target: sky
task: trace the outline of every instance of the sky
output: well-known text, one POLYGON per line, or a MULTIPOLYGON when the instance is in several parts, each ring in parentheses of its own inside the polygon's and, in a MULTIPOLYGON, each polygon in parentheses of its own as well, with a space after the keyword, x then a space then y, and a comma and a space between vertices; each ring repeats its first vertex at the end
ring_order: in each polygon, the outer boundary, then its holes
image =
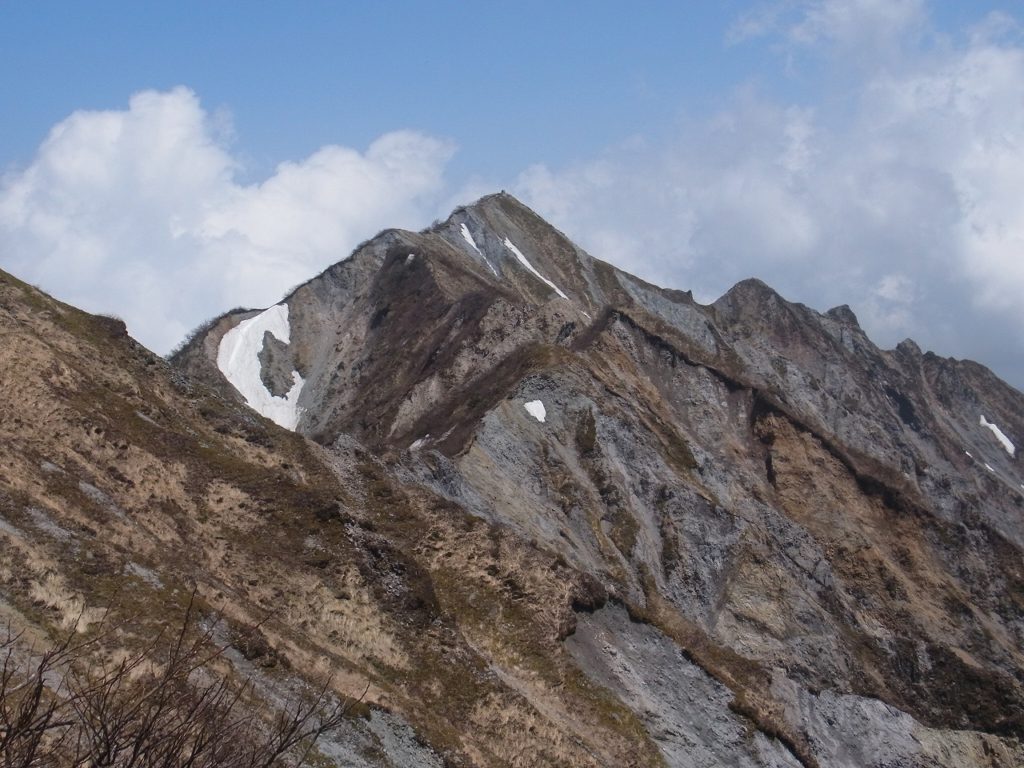
POLYGON ((758 276, 786 297, 820 310, 849 303, 874 342, 887 349, 907 337, 942 355, 976 359, 1024 390, 1024 0, 738 0, 634 3, 590 2, 193 2, 0 0, 0 266, 79 307, 123 316, 135 338, 164 354, 202 321, 235 306, 266 307, 385 227, 421 228, 463 203, 502 188, 513 193, 596 256, 665 287, 692 289, 697 300, 711 302, 738 280, 758 276))

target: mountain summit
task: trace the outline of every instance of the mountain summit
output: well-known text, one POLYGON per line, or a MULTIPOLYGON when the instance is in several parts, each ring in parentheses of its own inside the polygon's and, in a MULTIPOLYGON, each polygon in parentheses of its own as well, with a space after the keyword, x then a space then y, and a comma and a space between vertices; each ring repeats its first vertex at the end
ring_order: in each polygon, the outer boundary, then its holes
POLYGON ((3 593, 31 625, 54 623, 71 610, 54 604, 32 619, 32 600, 51 571, 85 607, 103 604, 79 552, 89 551, 147 595, 188 581, 237 624, 263 618, 259 655, 234 642, 229 674, 255 674, 270 712, 279 692, 330 669, 339 692, 366 689, 365 713, 319 747, 323 761, 339 765, 624 766, 1019 766, 1024 762, 1024 484, 1017 446, 1024 442, 1024 396, 977 364, 938 358, 908 341, 887 352, 870 343, 848 306, 821 313, 787 301, 757 279, 741 282, 710 306, 647 283, 586 254, 519 201, 504 193, 483 198, 422 233, 386 230, 267 310, 233 311, 202 327, 168 365, 149 356, 110 322, 82 315, 5 276, 1 321, 28 364, 7 357, 3 375, 21 393, 4 405, 0 468, 18 483, 1 511, 0 534, 37 553, 38 569, 18 581, 9 563, 3 593), (117 534, 109 542, 83 532, 102 524, 117 534), (47 413, 44 435, 32 417, 47 413))

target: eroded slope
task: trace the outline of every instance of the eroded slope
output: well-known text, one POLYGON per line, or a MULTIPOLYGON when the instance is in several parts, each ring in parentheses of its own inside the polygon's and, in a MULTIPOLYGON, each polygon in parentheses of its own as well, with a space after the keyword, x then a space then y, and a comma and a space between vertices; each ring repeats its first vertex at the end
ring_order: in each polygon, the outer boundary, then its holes
MULTIPOLYGON (((745 281, 708 307, 685 294, 656 288, 589 257, 516 200, 499 194, 457 212, 446 222, 421 234, 389 230, 285 299, 293 321, 290 345, 266 344, 261 354, 305 378, 297 430, 342 453, 352 437, 364 443, 409 493, 431 492, 592 580, 591 593, 608 595, 609 606, 587 615, 584 634, 545 648, 557 655, 569 650, 596 684, 633 713, 669 764, 702 764, 725 734, 748 734, 729 754, 750 764, 859 765, 897 760, 910 765, 1012 765, 1021 760, 1019 740, 1024 734, 1024 603, 1022 473, 1013 440, 1024 441, 1024 397, 978 366, 923 354, 911 341, 884 352, 868 340, 846 307, 823 314, 786 301, 758 281, 745 281), (722 727, 695 731, 686 725, 696 710, 722 727), (658 693, 667 679, 686 703, 658 693)), ((245 316, 228 314, 184 351, 177 362, 194 375, 217 381, 216 351, 225 333, 245 316)), ((469 643, 493 654, 519 654, 494 623, 495 607, 482 622, 463 621, 469 643)), ((506 686, 523 686, 508 661, 496 665, 506 686)), ((512 590, 512 606, 533 606, 541 596, 512 590)))
POLYGON ((504 526, 479 519, 430 489, 403 484, 374 455, 350 439, 337 442, 331 452, 256 415, 240 403, 180 374, 126 336, 122 323, 80 312, 0 273, 0 378, 5 384, 0 416, 0 611, 39 644, 66 631, 88 632, 111 605, 127 619, 105 648, 112 656, 149 641, 162 625, 176 620, 194 585, 206 615, 224 614, 228 647, 219 673, 254 679, 255 705, 269 713, 306 681, 330 677, 338 695, 368 694, 346 727, 321 746, 322 755, 340 765, 663 765, 658 748, 630 708, 584 674, 561 642, 576 621, 573 609, 594 610, 605 600, 600 584, 504 526))

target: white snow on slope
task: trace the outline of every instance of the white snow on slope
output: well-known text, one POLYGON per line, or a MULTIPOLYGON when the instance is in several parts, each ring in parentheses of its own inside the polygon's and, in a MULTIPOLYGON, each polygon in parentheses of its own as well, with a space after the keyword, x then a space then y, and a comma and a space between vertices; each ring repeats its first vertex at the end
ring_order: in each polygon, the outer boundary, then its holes
POLYGON ((993 423, 987 421, 983 413, 980 417, 980 425, 991 430, 994 435, 1011 457, 1015 457, 1015 446, 1003 432, 993 423))
POLYGON ((561 298, 568 300, 568 296, 552 282, 537 271, 527 259, 511 241, 507 236, 504 240, 504 244, 531 273, 554 290, 561 298))
POLYGON ((530 415, 534 417, 538 422, 544 423, 546 419, 546 410, 542 401, 538 400, 528 402, 524 403, 524 407, 530 415))
POLYGON ((499 276, 497 271, 479 249, 474 240, 466 224, 462 222, 461 227, 461 232, 462 236, 471 247, 476 252, 495 275, 495 276, 499 276))
POLYGON ((223 335, 218 350, 217 365, 227 379, 245 399, 250 407, 281 426, 291 430, 295 429, 301 412, 296 403, 305 382, 297 371, 292 371, 293 385, 285 397, 274 396, 265 386, 261 378, 261 366, 258 356, 263 349, 265 333, 269 332, 282 343, 290 343, 290 329, 287 304, 279 304, 252 318, 243 321, 223 335))

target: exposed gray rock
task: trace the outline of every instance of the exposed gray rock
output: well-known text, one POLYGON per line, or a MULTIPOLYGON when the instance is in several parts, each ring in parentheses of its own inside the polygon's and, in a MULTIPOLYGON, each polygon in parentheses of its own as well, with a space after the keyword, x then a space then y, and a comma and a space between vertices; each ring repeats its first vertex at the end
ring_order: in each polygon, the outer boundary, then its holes
POLYGON ((631 622, 622 607, 610 607, 581 618, 575 634, 566 641, 567 648, 589 676, 620 696, 639 714, 669 766, 681 768, 699 768, 710 765, 775 768, 800 766, 799 762, 778 740, 767 737, 729 708, 734 694, 684 657, 678 645, 650 626, 631 622))
MULTIPOLYGON (((420 233, 388 230, 288 296, 292 343, 263 345, 264 381, 278 394, 293 369, 305 376, 298 431, 335 451, 338 477, 354 471, 353 454, 365 448, 403 483, 422 488, 556 556, 651 624, 630 623, 620 608, 582 617, 568 646, 582 669, 636 712, 670 765, 750 765, 1012 765, 1024 733, 1024 482, 1019 454, 1008 449, 981 417, 1018 445, 1024 445, 1024 396, 975 363, 941 359, 906 341, 890 352, 872 344, 847 306, 821 313, 787 301, 758 280, 745 280, 707 307, 683 292, 659 289, 590 257, 518 202, 502 193, 456 211, 446 222, 420 233), (728 708, 736 688, 745 692, 743 716, 728 708), (524 407, 535 400, 545 407, 543 422, 524 407), (763 735, 771 719, 779 738, 763 735)), ((243 314, 223 317, 182 352, 177 363, 215 383, 218 340, 243 314)))

